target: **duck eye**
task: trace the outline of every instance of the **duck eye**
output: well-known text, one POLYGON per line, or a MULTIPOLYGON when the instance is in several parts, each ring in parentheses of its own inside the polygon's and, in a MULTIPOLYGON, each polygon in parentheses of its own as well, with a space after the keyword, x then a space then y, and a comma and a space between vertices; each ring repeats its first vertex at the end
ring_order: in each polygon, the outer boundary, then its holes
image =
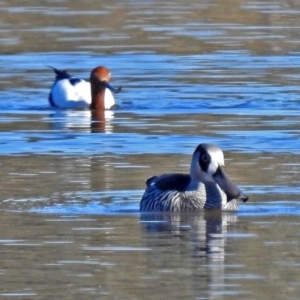
POLYGON ((204 152, 204 153, 201 154, 199 158, 199 164, 202 170, 202 171, 207 172, 211 159, 209 154, 204 152))
POLYGON ((209 160, 209 155, 205 153, 203 155, 202 153, 201 160, 204 162, 208 162, 209 160))

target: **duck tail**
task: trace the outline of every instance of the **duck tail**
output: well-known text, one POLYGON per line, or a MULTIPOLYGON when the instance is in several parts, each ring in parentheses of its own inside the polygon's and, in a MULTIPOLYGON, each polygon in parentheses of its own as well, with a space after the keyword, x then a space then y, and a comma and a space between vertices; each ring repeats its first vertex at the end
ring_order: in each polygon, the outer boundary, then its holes
POLYGON ((68 71, 64 70, 60 70, 56 68, 49 65, 47 65, 47 67, 52 68, 56 75, 56 80, 64 79, 69 78, 71 78, 71 75, 66 72, 68 71))

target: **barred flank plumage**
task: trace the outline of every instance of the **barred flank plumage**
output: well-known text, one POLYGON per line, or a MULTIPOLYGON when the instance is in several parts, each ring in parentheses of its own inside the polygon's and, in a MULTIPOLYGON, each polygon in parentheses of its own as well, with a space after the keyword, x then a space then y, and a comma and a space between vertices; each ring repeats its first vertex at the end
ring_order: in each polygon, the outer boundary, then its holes
POLYGON ((159 190, 154 183, 148 182, 148 186, 144 194, 140 204, 140 210, 144 212, 167 211, 185 211, 200 210, 204 208, 222 208, 222 203, 226 204, 227 201, 226 196, 215 184, 205 186, 204 184, 200 185, 200 186, 197 190, 180 192, 172 190, 164 191, 159 190), (208 202, 206 201, 208 194, 211 200, 208 202))

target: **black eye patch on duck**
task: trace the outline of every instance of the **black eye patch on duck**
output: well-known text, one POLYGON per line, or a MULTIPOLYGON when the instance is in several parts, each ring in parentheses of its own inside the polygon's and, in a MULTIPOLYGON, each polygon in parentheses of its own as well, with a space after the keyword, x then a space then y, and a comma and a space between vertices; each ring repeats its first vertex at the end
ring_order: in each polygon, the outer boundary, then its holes
POLYGON ((205 149, 201 148, 203 149, 198 149, 200 150, 199 153, 200 154, 199 159, 199 164, 202 170, 202 171, 207 172, 208 169, 211 161, 211 157, 210 156, 205 149))
POLYGON ((207 172, 209 165, 211 161, 211 159, 209 155, 210 154, 204 153, 200 153, 199 163, 201 168, 204 172, 207 172))

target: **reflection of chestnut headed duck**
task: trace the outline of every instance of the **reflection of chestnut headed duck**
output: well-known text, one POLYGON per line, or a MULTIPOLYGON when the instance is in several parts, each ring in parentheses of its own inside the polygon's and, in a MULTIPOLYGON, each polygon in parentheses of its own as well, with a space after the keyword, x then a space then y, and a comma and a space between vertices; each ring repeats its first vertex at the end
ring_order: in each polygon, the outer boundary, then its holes
POLYGON ((188 211, 213 208, 225 210, 238 210, 237 198, 245 202, 249 200, 228 177, 224 168, 224 158, 222 150, 213 144, 199 144, 192 157, 189 175, 185 174, 165 174, 158 176, 153 176, 146 181, 147 187, 140 204, 140 210, 143 212, 166 211, 188 211))
POLYGON ((122 88, 114 88, 109 84, 111 77, 110 71, 106 67, 100 66, 92 70, 90 77, 90 82, 74 77, 63 70, 53 69, 56 74, 56 78, 51 90, 49 97, 49 102, 53 107, 62 108, 88 108, 98 110, 112 109, 114 107, 115 103, 114 97, 112 93, 119 93, 122 88))

